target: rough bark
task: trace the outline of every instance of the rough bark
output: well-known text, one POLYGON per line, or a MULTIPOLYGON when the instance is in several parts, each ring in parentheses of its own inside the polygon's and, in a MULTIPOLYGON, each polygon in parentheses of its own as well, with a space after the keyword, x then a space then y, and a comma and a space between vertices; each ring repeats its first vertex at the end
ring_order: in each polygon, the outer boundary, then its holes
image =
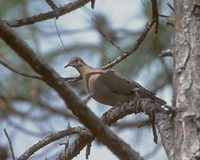
POLYGON ((200 0, 175 0, 174 7, 175 5, 175 41, 174 64, 174 105, 176 108, 176 115, 174 119, 175 149, 174 156, 170 159, 183 160, 200 160, 200 19, 199 15, 200 11, 200 0))

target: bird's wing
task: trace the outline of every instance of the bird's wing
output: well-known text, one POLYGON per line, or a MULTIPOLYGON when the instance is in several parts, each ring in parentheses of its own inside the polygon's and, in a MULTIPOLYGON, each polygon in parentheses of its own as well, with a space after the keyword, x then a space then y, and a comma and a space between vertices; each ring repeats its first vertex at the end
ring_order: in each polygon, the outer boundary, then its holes
POLYGON ((146 94, 155 95, 154 93, 147 90, 139 84, 136 82, 131 81, 122 76, 118 73, 113 71, 106 71, 101 75, 104 82, 108 87, 108 88, 114 92, 116 92, 120 94, 130 94, 132 92, 136 91, 140 93, 140 92, 144 92, 146 94))

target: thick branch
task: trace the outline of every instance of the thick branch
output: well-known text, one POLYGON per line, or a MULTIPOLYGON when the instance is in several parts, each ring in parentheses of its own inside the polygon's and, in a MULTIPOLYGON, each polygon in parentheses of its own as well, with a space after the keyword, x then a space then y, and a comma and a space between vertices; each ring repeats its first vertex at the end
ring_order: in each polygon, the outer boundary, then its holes
POLYGON ((79 119, 83 124, 91 130, 96 137, 110 149, 115 154, 121 159, 142 159, 138 153, 136 152, 127 144, 118 137, 106 126, 102 123, 94 113, 89 110, 86 105, 82 103, 82 102, 72 90, 67 83, 64 82, 54 70, 49 68, 47 64, 45 64, 40 60, 32 49, 20 38, 16 34, 4 21, 0 21, 0 35, 5 42, 22 58, 39 74, 43 77, 46 83, 53 88, 54 88, 64 101, 68 107, 79 119))

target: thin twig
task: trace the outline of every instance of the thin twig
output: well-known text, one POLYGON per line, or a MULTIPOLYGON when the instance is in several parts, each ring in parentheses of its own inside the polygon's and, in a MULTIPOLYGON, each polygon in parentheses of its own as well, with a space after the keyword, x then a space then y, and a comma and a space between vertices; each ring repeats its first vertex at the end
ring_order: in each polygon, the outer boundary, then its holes
POLYGON ((167 4, 170 9, 174 12, 175 12, 175 10, 173 6, 168 2, 167 4))
POLYGON ((11 153, 12 157, 13 160, 15 160, 15 157, 13 148, 11 140, 5 128, 4 127, 4 132, 8 140, 11 153))
POLYGON ((105 33, 104 32, 100 27, 99 25, 98 27, 96 20, 95 19, 91 17, 95 27, 100 34, 108 41, 118 50, 123 53, 129 53, 129 52, 123 49, 120 49, 122 48, 118 45, 105 33))
POLYGON ((107 69, 112 67, 118 63, 125 59, 136 51, 139 47, 145 38, 148 33, 151 29, 153 25, 155 22, 152 18, 150 22, 146 24, 146 26, 144 30, 140 36, 137 40, 133 47, 129 49, 129 51, 121 53, 123 54, 119 56, 115 59, 108 63, 102 67, 100 68, 103 69, 107 69))
POLYGON ((33 75, 26 73, 23 72, 16 69, 16 67, 11 66, 11 65, 6 63, 5 61, 4 63, 5 60, 0 59, 0 64, 1 64, 8 69, 15 73, 23 76, 26 77, 34 79, 44 80, 43 79, 41 76, 37 75, 33 75))

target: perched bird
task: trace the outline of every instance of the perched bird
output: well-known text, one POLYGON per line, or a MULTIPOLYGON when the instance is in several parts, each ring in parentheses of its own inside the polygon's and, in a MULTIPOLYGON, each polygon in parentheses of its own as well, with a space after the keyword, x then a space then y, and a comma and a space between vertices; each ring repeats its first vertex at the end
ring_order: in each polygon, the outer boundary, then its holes
POLYGON ((149 98, 155 102, 162 106, 162 105, 166 104, 166 102, 160 98, 156 97, 154 93, 147 90, 139 84, 137 82, 131 81, 121 76, 119 73, 109 70, 96 69, 91 67, 84 62, 81 58, 77 57, 74 57, 70 58, 69 62, 65 67, 65 68, 69 66, 74 67, 79 72, 83 79, 86 87, 88 91, 92 98, 101 103, 104 104, 108 105, 113 106, 119 105, 130 101, 134 98, 132 97, 138 96, 142 98, 149 98))

